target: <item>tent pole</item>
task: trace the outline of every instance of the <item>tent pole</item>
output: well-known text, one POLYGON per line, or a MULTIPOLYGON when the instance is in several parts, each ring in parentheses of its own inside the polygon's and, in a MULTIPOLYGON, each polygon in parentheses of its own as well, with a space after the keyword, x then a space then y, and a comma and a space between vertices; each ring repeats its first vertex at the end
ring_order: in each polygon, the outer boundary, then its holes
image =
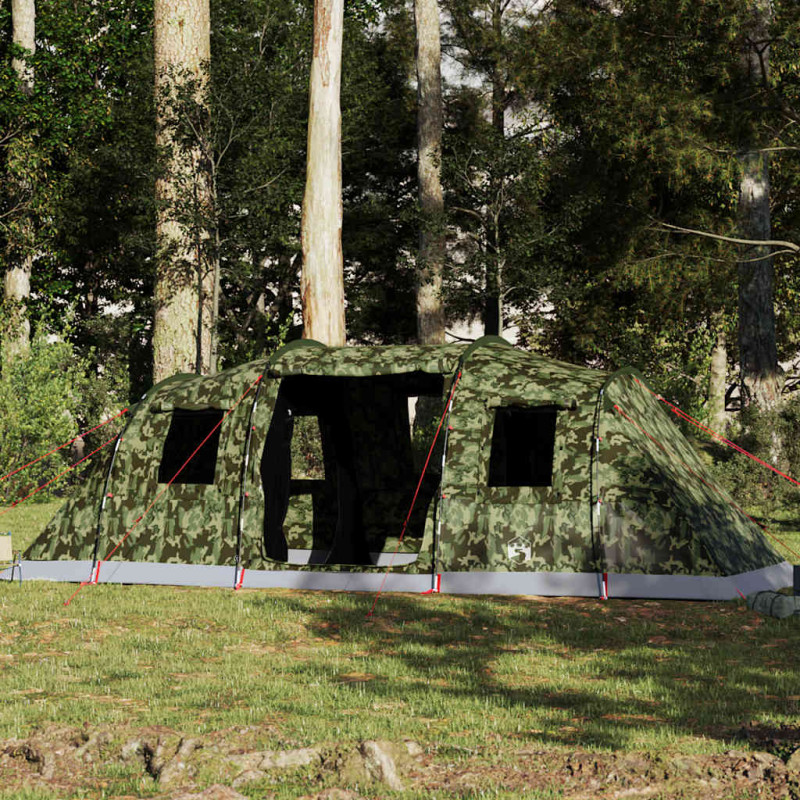
POLYGON ((250 448, 254 426, 253 421, 254 420, 263 380, 258 383, 248 420, 241 475, 237 522, 237 536, 234 569, 234 589, 240 588, 241 583, 239 579, 243 533, 243 518, 245 499, 250 495, 246 490, 248 472, 250 448))
POLYGON ((439 570, 439 547, 443 513, 444 509, 442 500, 446 499, 443 493, 449 437, 449 433, 451 429, 450 420, 455 397, 455 389, 462 375, 463 358, 457 368, 453 380, 453 384, 446 402, 445 433, 443 443, 440 476, 440 483, 435 510, 431 582, 431 592, 436 593, 440 591, 440 581, 437 577, 439 570))
POLYGON ((602 551, 600 516, 602 503, 599 476, 600 442, 600 424, 606 383, 600 389, 597 397, 594 420, 591 451, 594 463, 590 465, 590 505, 589 516, 590 532, 598 580, 598 593, 601 599, 607 599, 606 564, 600 564, 602 551))
MULTIPOLYGON (((107 500, 110 496, 109 491, 110 481, 116 458, 120 445, 135 415, 136 409, 132 409, 124 428, 117 437, 112 454, 104 483, 102 497, 97 520, 95 541, 93 550, 92 563, 90 574, 90 581, 94 575, 98 560, 99 544, 101 533, 101 527, 103 515, 106 505, 107 500)), ((143 403, 147 397, 147 392, 142 398, 143 403)))

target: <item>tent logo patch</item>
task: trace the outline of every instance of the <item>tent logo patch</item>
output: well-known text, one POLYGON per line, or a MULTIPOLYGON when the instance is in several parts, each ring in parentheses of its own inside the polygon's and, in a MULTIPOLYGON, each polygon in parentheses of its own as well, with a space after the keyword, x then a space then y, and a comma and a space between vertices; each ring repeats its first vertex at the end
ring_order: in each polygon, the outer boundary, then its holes
POLYGON ((507 548, 508 558, 519 563, 530 560, 532 555, 532 549, 530 543, 525 540, 521 537, 516 537, 507 543, 507 548))

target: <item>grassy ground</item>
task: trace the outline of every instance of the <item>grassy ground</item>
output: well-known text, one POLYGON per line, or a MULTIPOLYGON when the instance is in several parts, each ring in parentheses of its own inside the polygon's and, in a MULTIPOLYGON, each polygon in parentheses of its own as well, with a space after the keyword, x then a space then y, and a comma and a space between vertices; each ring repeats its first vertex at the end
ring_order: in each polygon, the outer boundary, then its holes
POLYGON ((753 515, 766 529, 767 536, 777 551, 793 564, 800 564, 800 520, 797 509, 780 508, 771 510, 757 509, 753 515))
POLYGON ((60 501, 45 503, 24 503, 2 514, 0 521, 0 532, 12 532, 12 541, 14 550, 24 550, 32 542, 61 505, 60 501))
MULTIPOLYGON (((385 595, 373 619, 366 619, 372 596, 352 594, 108 586, 88 586, 68 608, 62 604, 74 589, 65 585, 35 582, 0 586, 0 743, 52 726, 107 728, 120 738, 159 725, 189 736, 209 736, 224 730, 248 740, 251 749, 278 749, 411 738, 425 747, 432 768, 448 775, 471 768, 473 788, 442 782, 436 796, 561 797, 560 786, 499 790, 497 774, 513 773, 522 753, 539 753, 539 760, 577 749, 598 753, 722 753, 732 748, 769 748, 783 756, 800 743, 799 620, 780 621, 751 614, 742 603, 689 603, 642 601, 385 595)), ((153 796, 158 789, 122 767, 111 765, 70 796, 153 796)), ((15 532, 15 546, 26 544, 55 508, 33 505, 6 515, 4 527, 15 532)), ((255 784, 250 797, 294 797, 318 788, 319 777, 301 770, 279 786, 255 784)), ((28 798, 54 796, 40 786, 28 798)), ((782 532, 800 550, 800 535, 782 532)), ((4 797, 26 797, 18 787, 4 797)))

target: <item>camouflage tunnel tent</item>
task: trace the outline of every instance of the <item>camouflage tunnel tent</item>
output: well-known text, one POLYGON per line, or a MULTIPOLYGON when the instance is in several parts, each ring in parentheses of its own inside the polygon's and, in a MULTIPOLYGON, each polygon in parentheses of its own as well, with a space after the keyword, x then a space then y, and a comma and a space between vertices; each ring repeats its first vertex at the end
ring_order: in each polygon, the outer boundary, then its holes
POLYGON ((770 546, 760 529, 723 494, 637 373, 627 369, 611 374, 573 366, 520 351, 501 339, 489 336, 470 345, 357 347, 330 348, 306 339, 284 346, 267 363, 255 362, 208 377, 178 375, 153 387, 131 413, 114 451, 97 464, 79 495, 69 500, 24 555, 23 572, 27 578, 84 581, 99 572, 99 582, 358 590, 386 590, 553 595, 722 599, 792 584, 792 569, 770 546), (452 391, 452 400, 403 537, 401 533, 435 431, 452 391), (171 479, 206 436, 208 440, 169 486, 171 479))

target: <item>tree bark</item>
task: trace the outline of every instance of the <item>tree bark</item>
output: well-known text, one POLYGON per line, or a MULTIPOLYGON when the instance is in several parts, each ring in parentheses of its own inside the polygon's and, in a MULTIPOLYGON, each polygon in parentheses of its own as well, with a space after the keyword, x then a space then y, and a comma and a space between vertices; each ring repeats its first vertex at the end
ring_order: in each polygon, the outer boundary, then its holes
POLYGON ((720 434, 724 434, 727 423, 725 411, 725 400, 727 384, 727 343, 725 331, 720 329, 717 333, 715 342, 712 347, 708 386, 708 411, 709 427, 720 434))
MULTIPOLYGON (((739 282, 739 333, 741 393, 743 406, 752 404, 760 410, 773 410, 779 406, 783 377, 778 362, 775 329, 774 296, 774 264, 768 246, 741 246, 739 252, 738 274, 739 282)), ((754 135, 740 158, 741 170, 738 213, 739 238, 763 241, 771 239, 769 163, 767 153, 758 149, 758 142, 754 135)), ((769 0, 756 0, 751 8, 745 47, 742 54, 742 65, 747 75, 751 91, 756 94, 768 78, 769 66, 768 26, 770 19, 769 0)))
POLYGON ((441 147, 443 123, 443 107, 441 77, 441 50, 438 0, 415 0, 417 95, 418 194, 422 219, 417 268, 416 304, 417 318, 417 337, 420 344, 440 344, 445 342, 445 318, 442 297, 442 279, 445 255, 444 204, 441 180, 441 147))
POLYGON ((340 103, 341 60, 343 32, 343 0, 315 0, 314 11, 313 53, 311 66, 307 150, 307 174, 302 212, 301 233, 303 263, 301 278, 301 297, 305 338, 312 338, 331 346, 344 346, 346 337, 345 324, 342 240, 341 116, 340 103))
MULTIPOLYGON (((23 48, 31 54, 35 53, 36 48, 35 41, 35 0, 12 0, 11 4, 12 22, 12 33, 13 43, 23 48)), ((26 59, 13 58, 12 67, 17 75, 27 96, 32 94, 34 83, 33 66, 26 59)))
MULTIPOLYGON (((4 358, 24 357, 30 350, 30 324, 27 307, 30 297, 30 285, 33 263, 32 224, 27 212, 23 210, 18 224, 19 240, 9 253, 10 265, 4 274, 4 296, 10 316, 9 327, 4 344, 4 358)), ((13 42, 31 54, 35 53, 35 0, 11 0, 13 42)), ((30 187, 24 176, 24 155, 12 146, 9 150, 9 175, 18 201, 23 207, 27 204, 30 187)), ((33 93, 34 83, 33 67, 26 59, 14 58, 11 65, 19 79, 24 93, 29 96, 33 93)))
POLYGON ((202 105, 210 51, 210 13, 208 0, 154 0, 154 27, 156 120, 156 143, 163 161, 156 184, 157 217, 156 228, 158 252, 154 299, 155 307, 153 341, 155 383, 177 372, 208 373, 214 369, 211 361, 217 274, 213 261, 209 262, 209 233, 206 224, 213 208, 213 183, 208 151, 201 141, 189 145, 175 137, 176 121, 185 110, 181 110, 180 89, 190 83, 196 90, 193 102, 202 105))

